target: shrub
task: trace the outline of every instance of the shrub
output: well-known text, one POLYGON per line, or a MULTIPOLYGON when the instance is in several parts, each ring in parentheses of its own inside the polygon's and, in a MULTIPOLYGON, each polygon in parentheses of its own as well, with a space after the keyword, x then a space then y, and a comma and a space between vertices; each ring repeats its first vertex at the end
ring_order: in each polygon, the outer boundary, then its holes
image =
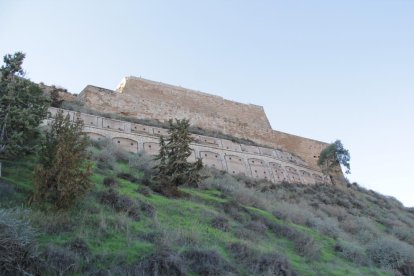
POLYGON ((229 222, 226 218, 219 216, 218 216, 214 218, 213 219, 211 222, 211 226, 222 231, 227 232, 231 229, 230 228, 229 222))
POLYGON ((255 220, 248 223, 246 227, 256 233, 263 234, 268 230, 268 228, 265 224, 260 221, 255 220))
POLYGON ((15 197, 16 193, 15 188, 4 181, 5 180, 0 179, 0 202, 3 203, 10 201, 15 197))
POLYGON ((101 202, 110 206, 119 212, 124 212, 128 214, 128 216, 135 220, 139 220, 140 219, 139 210, 139 206, 132 200, 128 197, 123 195, 119 195, 117 192, 112 189, 109 189, 109 190, 102 193, 101 196, 101 202))
POLYGON ((374 264, 378 265, 380 267, 388 269, 398 269, 404 266, 408 262, 414 262, 414 248, 396 239, 388 237, 384 237, 382 238, 370 243, 367 247, 367 255, 370 257, 374 264))
POLYGON ((140 186, 137 191, 141 194, 147 197, 150 196, 151 192, 151 189, 146 186, 140 186))
POLYGON ((348 260, 352 262, 360 265, 367 266, 370 264, 370 260, 366 253, 364 248, 357 244, 349 242, 343 241, 339 241, 335 246, 335 250, 338 254, 339 255, 348 260))
POLYGON ((231 243, 227 248, 231 256, 236 260, 238 264, 242 264, 249 271, 251 275, 283 275, 288 276, 298 275, 293 269, 287 258, 277 253, 271 253, 261 254, 255 250, 250 248, 244 244, 238 243, 231 243))
POLYGON ((276 223, 271 223, 269 221, 267 226, 279 237, 284 237, 292 241, 296 250, 299 254, 299 255, 308 257, 310 259, 319 259, 320 255, 320 247, 311 236, 307 234, 297 230, 295 228, 280 224, 276 223))
POLYGON ((277 253, 269 253, 262 255, 252 263, 250 269, 253 273, 253 275, 261 274, 262 275, 278 275, 291 276, 295 276, 299 275, 292 267, 289 261, 283 256, 277 253))
POLYGON ((72 206, 76 200, 85 195, 92 188, 92 183, 89 178, 92 173, 91 164, 87 161, 89 157, 87 152, 88 142, 88 138, 83 132, 83 122, 79 118, 73 123, 68 116, 64 117, 63 112, 61 111, 56 115, 43 143, 39 156, 39 164, 36 168, 34 174, 35 193, 33 199, 39 202, 48 202, 54 205, 58 209, 66 209, 72 206))
POLYGON ((414 230, 413 228, 405 227, 395 227, 392 231, 395 236, 402 241, 403 241, 412 245, 414 245, 414 230))
POLYGON ((79 271, 81 267, 81 262, 82 260, 80 256, 68 248, 53 245, 49 245, 44 252, 40 256, 43 262, 42 266, 42 270, 45 274, 56 275, 69 275, 79 271))
POLYGON ((71 250, 77 254, 84 257, 88 256, 91 253, 87 243, 82 239, 81 238, 77 238, 75 239, 67 244, 67 245, 70 249, 71 250))
POLYGON ((133 183, 139 183, 139 179, 135 177, 129 173, 123 172, 119 173, 118 172, 117 177, 118 177, 122 179, 127 180, 133 183))
POLYGON ((19 217, 25 217, 26 213, 16 209, 14 210, 10 210, 0 209, 0 274, 3 275, 30 274, 36 271, 36 254, 34 245, 35 232, 27 220, 19 219, 19 217))
POLYGON ((152 205, 146 202, 139 200, 138 199, 138 203, 137 201, 140 210, 148 216, 150 217, 154 217, 155 215, 155 207, 152 205))
POLYGON ((103 150, 95 156, 95 160, 97 161, 97 166, 99 169, 106 170, 111 170, 114 168, 115 164, 115 158, 111 151, 105 149, 103 150))
POLYGON ((105 186, 112 187, 116 187, 117 185, 117 181, 112 177, 106 177, 103 179, 103 183, 105 186))
POLYGON ((129 156, 128 163, 130 168, 138 170, 143 172, 148 175, 153 175, 155 171, 154 168, 156 166, 157 162, 155 162, 154 158, 148 155, 143 152, 139 152, 136 154, 132 154, 129 156))
POLYGON ((184 252, 181 255, 183 259, 192 271, 200 275, 222 275, 235 270, 215 251, 213 250, 205 250, 193 249, 184 252))
POLYGON ((183 262, 181 256, 176 253, 172 251, 166 250, 162 250, 150 255, 143 260, 138 264, 130 267, 124 275, 136 275, 143 276, 150 275, 159 276, 168 275, 175 276, 186 275, 183 262))

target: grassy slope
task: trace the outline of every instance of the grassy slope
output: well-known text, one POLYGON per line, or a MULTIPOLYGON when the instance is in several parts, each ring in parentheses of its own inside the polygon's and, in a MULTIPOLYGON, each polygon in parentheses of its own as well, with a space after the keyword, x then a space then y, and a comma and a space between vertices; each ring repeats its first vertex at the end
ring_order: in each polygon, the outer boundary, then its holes
POLYGON ((91 193, 84 198, 71 211, 55 213, 40 206, 26 206, 27 199, 33 190, 31 176, 35 161, 35 157, 29 157, 23 160, 4 163, 4 180, 16 189, 14 193, 0 203, 5 207, 21 206, 31 209, 30 221, 39 232, 37 240, 41 250, 47 250, 52 244, 65 249, 74 240, 81 239, 87 243, 87 258, 82 258, 71 273, 81 274, 85 267, 94 271, 104 270, 136 263, 162 248, 168 248, 179 253, 195 248, 215 251, 226 261, 238 269, 238 273, 249 275, 248 266, 242 267, 229 250, 229 244, 241 243, 261 254, 276 252, 287 257, 294 269, 301 275, 389 275, 390 273, 371 266, 357 265, 338 255, 335 249, 336 242, 332 237, 322 234, 314 229, 275 217, 268 209, 241 203, 237 205, 239 216, 224 211, 222 206, 234 204, 238 199, 222 190, 215 187, 200 189, 186 187, 181 190, 189 195, 180 199, 170 199, 152 192, 147 197, 138 191, 142 184, 122 179, 116 177, 118 172, 126 172, 138 178, 142 178, 142 172, 130 169, 126 162, 117 161, 113 170, 100 170, 96 168, 92 179, 95 185, 91 193), (119 212, 100 202, 100 194, 109 188, 103 185, 103 179, 108 176, 114 177, 118 183, 115 189, 120 195, 124 195, 142 205, 152 206, 156 213, 141 211, 139 220, 132 219, 124 212, 119 212), (316 249, 321 252, 317 256, 299 254, 294 242, 288 238, 275 234, 268 226, 264 231, 256 232, 246 227, 253 221, 264 221, 264 223, 282 225, 306 234, 314 239, 316 249), (225 229, 218 229, 211 223, 217 217, 222 218, 226 225, 225 229))

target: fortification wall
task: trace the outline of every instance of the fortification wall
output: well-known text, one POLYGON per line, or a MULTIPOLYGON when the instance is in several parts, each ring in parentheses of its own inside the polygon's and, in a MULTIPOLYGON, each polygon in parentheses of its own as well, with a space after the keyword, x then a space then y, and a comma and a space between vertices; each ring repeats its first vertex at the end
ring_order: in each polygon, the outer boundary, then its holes
MULTIPOLYGON (((244 174, 251 177, 259 179, 266 179, 275 183, 279 183, 283 181, 291 183, 313 184, 318 183, 331 183, 329 177, 323 174, 320 170, 316 170, 309 166, 302 160, 291 154, 280 150, 246 145, 233 142, 229 140, 199 135, 193 135, 196 141, 190 145, 194 153, 189 157, 193 162, 197 158, 201 158, 206 166, 213 167, 227 172, 231 174, 244 174)), ((84 131, 92 139, 98 140, 108 138, 112 140, 114 144, 130 152, 136 153, 142 151, 152 155, 158 154, 159 148, 159 136, 167 134, 168 130, 161 128, 110 119, 93 115, 64 110, 65 114, 69 114, 72 121, 79 117, 84 121, 85 125, 84 131)), ((49 112, 53 115, 57 113, 58 109, 50 107, 49 112)))
POLYGON ((265 146, 290 152, 302 158, 313 169, 318 170, 317 161, 320 152, 328 144, 317 141, 273 130, 262 107, 249 104, 243 104, 223 99, 223 98, 179 87, 134 77, 126 77, 115 91, 92 86, 87 86, 79 95, 83 102, 89 107, 102 112, 113 113, 141 119, 155 119, 161 121, 167 121, 173 118, 181 119, 185 118, 190 119, 191 125, 200 127, 205 130, 216 131, 236 137, 250 140, 265 146))

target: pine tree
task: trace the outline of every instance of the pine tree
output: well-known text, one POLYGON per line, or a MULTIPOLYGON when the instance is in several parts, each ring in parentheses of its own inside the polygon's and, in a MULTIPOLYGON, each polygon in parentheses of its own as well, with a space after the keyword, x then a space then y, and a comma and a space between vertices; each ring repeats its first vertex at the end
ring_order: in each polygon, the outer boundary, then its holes
POLYGON ((336 140, 335 142, 331 144, 322 151, 318 160, 318 165, 322 167, 325 173, 331 174, 333 169, 338 167, 340 164, 346 168, 345 174, 350 174, 350 154, 348 150, 344 148, 343 144, 340 140, 336 140))
POLYGON ((175 123, 170 119, 169 124, 170 128, 167 137, 160 137, 160 151, 156 158, 160 163, 154 168, 157 170, 156 181, 158 185, 156 190, 166 195, 178 195, 179 193, 177 188, 181 185, 195 185, 203 178, 200 174, 200 171, 203 167, 201 159, 197 159, 197 161, 193 163, 187 162, 192 152, 190 145, 194 140, 189 132, 189 120, 185 119, 181 120, 176 119, 175 123))
POLYGON ((83 121, 78 118, 73 123, 68 116, 64 116, 61 110, 54 118, 50 128, 47 133, 39 155, 39 165, 36 167, 34 177, 35 189, 34 200, 38 202, 47 202, 53 204, 58 209, 65 209, 71 207, 76 200, 88 192, 92 186, 92 182, 88 179, 91 174, 91 165, 87 151, 89 143, 88 137, 82 132, 83 126, 83 121))

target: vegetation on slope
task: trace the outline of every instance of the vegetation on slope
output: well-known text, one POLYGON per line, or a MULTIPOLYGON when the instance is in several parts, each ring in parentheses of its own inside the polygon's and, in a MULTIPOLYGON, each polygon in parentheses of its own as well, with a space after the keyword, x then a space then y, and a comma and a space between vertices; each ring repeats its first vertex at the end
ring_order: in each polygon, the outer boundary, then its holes
POLYGON ((58 275, 88 274, 95 275, 345 275, 390 275, 394 274, 413 275, 414 237, 413 231, 414 211, 405 208, 396 200, 364 189, 354 184, 343 187, 320 185, 311 186, 258 182, 242 177, 234 177, 218 171, 209 171, 210 177, 204 180, 199 188, 184 187, 179 190, 187 196, 174 199, 155 193, 147 186, 153 173, 151 159, 143 154, 128 154, 103 141, 90 148, 93 158, 94 171, 91 179, 95 185, 89 194, 78 201, 75 207, 65 212, 53 212, 44 204, 28 206, 27 200, 33 192, 32 173, 36 163, 36 157, 31 155, 20 160, 6 162, 0 185, 0 274, 14 274, 17 269, 31 273, 58 275))

